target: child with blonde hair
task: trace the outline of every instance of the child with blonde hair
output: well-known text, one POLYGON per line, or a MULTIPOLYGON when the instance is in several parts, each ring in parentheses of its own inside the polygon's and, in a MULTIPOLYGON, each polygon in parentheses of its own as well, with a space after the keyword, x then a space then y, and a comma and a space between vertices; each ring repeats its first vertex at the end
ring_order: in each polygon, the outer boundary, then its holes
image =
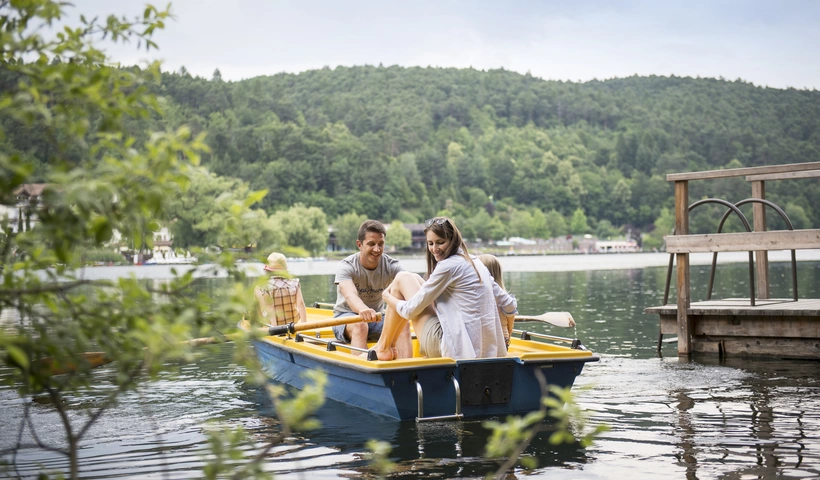
MULTIPOLYGON (((500 263, 496 257, 490 254, 481 254, 478 258, 487 268, 498 286, 506 292, 502 277, 502 271, 500 263)), ((507 313, 499 306, 499 314, 502 330, 506 345, 509 349, 511 334, 514 326, 515 316, 515 311, 507 313)))

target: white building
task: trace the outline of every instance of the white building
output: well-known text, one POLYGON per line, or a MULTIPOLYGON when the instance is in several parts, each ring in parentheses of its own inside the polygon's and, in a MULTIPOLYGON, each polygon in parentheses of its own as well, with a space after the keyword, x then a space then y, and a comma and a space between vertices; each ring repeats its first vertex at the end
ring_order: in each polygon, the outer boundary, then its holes
POLYGON ((595 242, 593 251, 597 253, 629 253, 640 252, 641 250, 637 243, 633 240, 611 241, 599 241, 601 240, 595 242))

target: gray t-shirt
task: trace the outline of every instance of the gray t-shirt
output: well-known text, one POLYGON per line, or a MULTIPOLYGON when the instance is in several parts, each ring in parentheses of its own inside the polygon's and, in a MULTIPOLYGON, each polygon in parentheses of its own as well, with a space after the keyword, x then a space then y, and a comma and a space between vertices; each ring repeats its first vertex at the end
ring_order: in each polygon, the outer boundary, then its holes
POLYGON ((347 303, 338 286, 341 281, 352 280, 362 301, 369 307, 378 312, 384 311, 385 304, 382 297, 382 293, 394 279, 397 273, 404 270, 399 261, 387 255, 383 254, 375 270, 369 270, 363 267, 360 261, 360 251, 347 257, 341 261, 334 280, 337 287, 337 298, 333 314, 350 313, 355 313, 347 303))

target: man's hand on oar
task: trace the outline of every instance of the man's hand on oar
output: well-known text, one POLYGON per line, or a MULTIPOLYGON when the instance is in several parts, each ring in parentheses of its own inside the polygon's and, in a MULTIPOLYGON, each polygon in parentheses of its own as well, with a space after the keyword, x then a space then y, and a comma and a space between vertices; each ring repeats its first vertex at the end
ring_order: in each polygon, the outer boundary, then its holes
POLYGON ((576 324, 572 316, 569 312, 546 312, 537 316, 532 316, 516 315, 515 320, 516 322, 521 321, 536 321, 546 323, 560 327, 574 327, 576 324))
MULTIPOLYGON (((348 316, 344 317, 340 317, 308 322, 291 323, 283 325, 271 326, 268 331, 269 335, 280 335, 288 333, 295 333, 300 331, 309 330, 320 328, 364 322, 361 316, 348 316)), ((381 320, 381 313, 377 313, 372 322, 377 322, 381 320)))

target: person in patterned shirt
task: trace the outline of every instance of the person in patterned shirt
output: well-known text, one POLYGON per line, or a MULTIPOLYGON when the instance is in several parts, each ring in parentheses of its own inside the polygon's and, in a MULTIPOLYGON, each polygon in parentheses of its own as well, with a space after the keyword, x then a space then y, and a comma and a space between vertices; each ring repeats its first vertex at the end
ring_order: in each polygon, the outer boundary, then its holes
POLYGON ((267 283, 255 289, 255 296, 257 300, 261 317, 271 325, 283 325, 293 322, 306 321, 306 308, 299 280, 289 275, 285 256, 277 252, 273 252, 268 257, 264 270, 272 274, 267 283))

